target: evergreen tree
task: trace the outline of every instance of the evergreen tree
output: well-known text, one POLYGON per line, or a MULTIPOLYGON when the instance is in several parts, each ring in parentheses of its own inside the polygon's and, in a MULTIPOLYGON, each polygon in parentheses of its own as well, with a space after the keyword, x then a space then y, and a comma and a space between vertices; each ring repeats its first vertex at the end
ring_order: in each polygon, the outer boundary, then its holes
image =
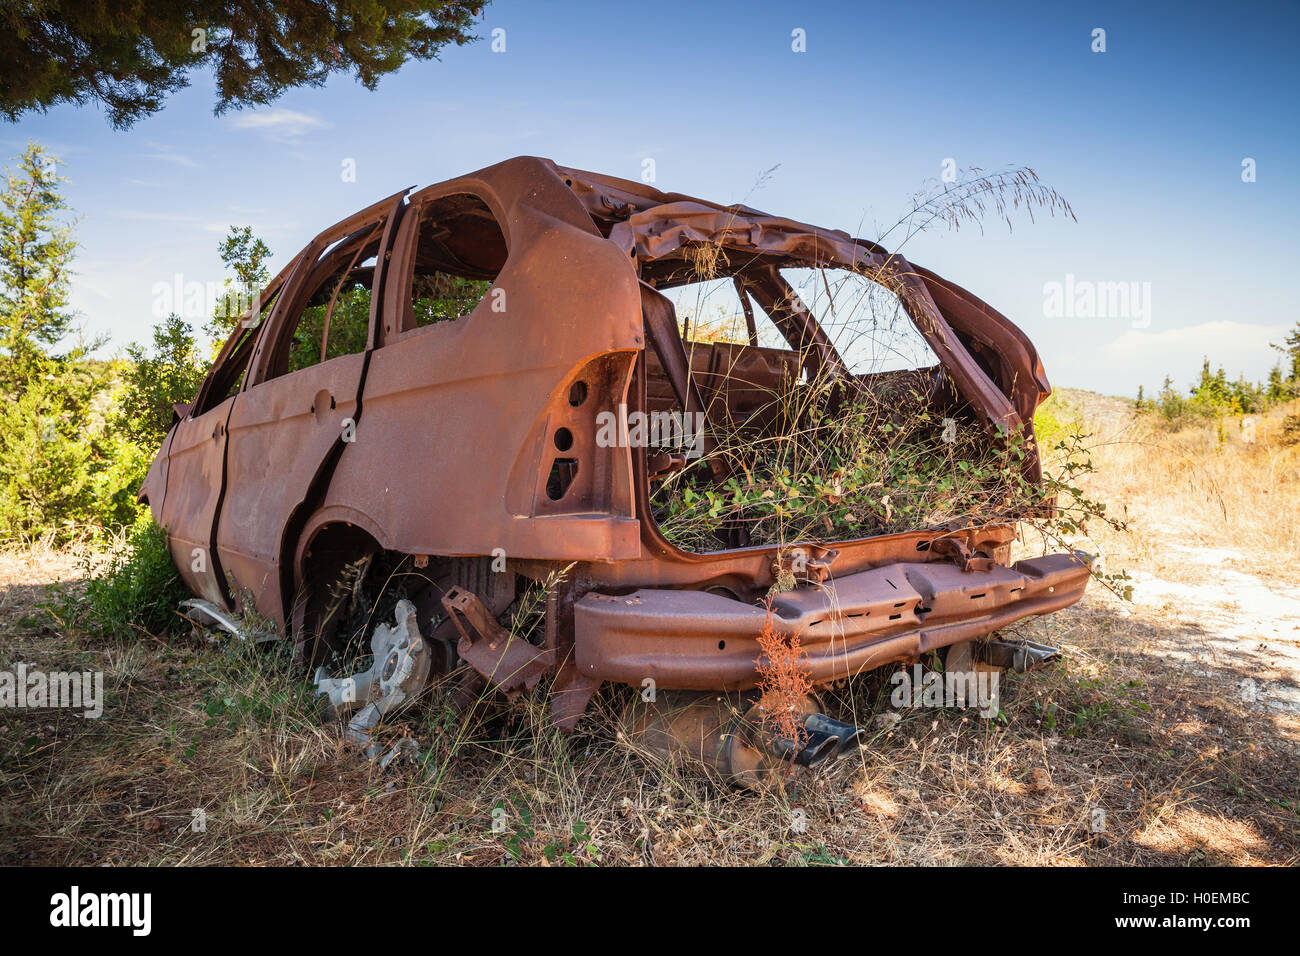
POLYGON ((62 220, 68 206, 58 190, 64 180, 58 173, 58 161, 34 141, 17 160, 17 169, 6 169, 0 201, 0 393, 14 393, 34 376, 46 373, 47 351, 61 344, 70 333, 74 317, 68 306, 69 268, 76 247, 71 224, 62 220))
POLYGON ((1287 383, 1294 385, 1300 382, 1300 321, 1295 328, 1290 331, 1284 340, 1284 344, 1280 346, 1275 344, 1271 346, 1285 356, 1283 374, 1287 383))
POLYGON ((1266 391, 1268 402, 1274 404, 1283 401, 1288 397, 1288 389, 1283 377, 1280 365, 1275 365, 1270 371, 1266 391))
POLYGON ((321 86, 333 73, 350 72, 368 89, 409 60, 433 60, 447 43, 464 44, 476 39, 470 31, 486 3, 474 0, 280 0, 274 4, 249 0, 152 0, 146 3, 97 3, 84 0, 44 0, 38 3, 5 4, 4 29, 0 31, 0 112, 12 121, 27 112, 66 102, 103 104, 114 127, 124 128, 161 108, 168 94, 188 85, 191 71, 212 70, 217 91, 216 114, 232 108, 271 103, 287 90, 304 85, 321 86))
POLYGON ((70 264, 76 247, 71 224, 65 221, 68 207, 59 190, 58 161, 38 144, 30 143, 13 168, 6 169, 0 194, 0 537, 71 536, 77 525, 93 513, 96 494, 93 471, 102 460, 91 423, 94 399, 105 383, 102 366, 84 360, 91 345, 80 344, 60 352, 73 330, 74 315, 68 304, 70 264))

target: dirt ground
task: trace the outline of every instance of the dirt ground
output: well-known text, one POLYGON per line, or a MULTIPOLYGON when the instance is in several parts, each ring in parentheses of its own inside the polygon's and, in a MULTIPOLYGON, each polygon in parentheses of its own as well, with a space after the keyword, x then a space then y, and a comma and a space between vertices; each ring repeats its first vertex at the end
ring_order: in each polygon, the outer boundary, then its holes
POLYGON ((655 764, 621 741, 614 716, 625 692, 607 689, 578 733, 566 738, 547 727, 542 698, 490 702, 464 720, 434 705, 392 732, 420 740, 421 758, 381 770, 352 751, 315 715, 304 687, 273 651, 254 651, 201 632, 168 644, 138 634, 97 642, 55 623, 37 608, 51 585, 78 578, 77 556, 39 550, 0 557, 0 667, 102 668, 108 700, 103 718, 88 721, 60 711, 0 711, 0 862, 67 864, 749 864, 1293 865, 1300 860, 1300 571, 1295 570, 1297 481, 1293 457, 1274 455, 1263 427, 1259 448, 1139 433, 1127 402, 1067 392, 1065 402, 1098 433, 1096 492, 1128 516, 1128 534, 1097 533, 1108 566, 1128 569, 1136 589, 1130 604, 1093 585, 1079 606, 1014 627, 1014 634, 1064 649, 1062 665, 1006 681, 1000 718, 982 721, 973 711, 889 710, 885 675, 874 675, 829 695, 829 711, 873 729, 862 752, 759 793, 738 792, 681 766, 655 764))

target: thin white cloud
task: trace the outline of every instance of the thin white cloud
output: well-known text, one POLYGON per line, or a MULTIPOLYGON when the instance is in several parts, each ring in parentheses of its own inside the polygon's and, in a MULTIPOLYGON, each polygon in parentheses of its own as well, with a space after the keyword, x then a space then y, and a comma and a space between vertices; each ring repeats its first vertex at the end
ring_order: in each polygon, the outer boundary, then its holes
POLYGON ((1129 330, 1107 345, 1107 350, 1117 355, 1128 355, 1170 349, 1176 350, 1199 349, 1214 358, 1215 353, 1222 350, 1249 352, 1268 347, 1269 342, 1278 342, 1290 326, 1285 324, 1264 325, 1226 320, 1161 330, 1129 330))
POLYGON ((141 158, 170 162, 186 168, 199 168, 199 164, 191 158, 181 154, 169 153, 152 153, 148 154, 140 154, 141 158))
POLYGON ((169 145, 150 142, 149 146, 154 152, 138 154, 140 158, 157 160, 172 163, 187 168, 199 168, 200 164, 190 156, 177 150, 169 145))
POLYGON ((331 124, 317 117, 286 108, 273 108, 268 110, 237 114, 231 118, 230 123, 234 129, 256 132, 266 139, 278 142, 296 142, 310 132, 330 128, 331 124))
POLYGON ((134 220, 160 222, 186 223, 195 221, 193 216, 178 213, 133 209, 129 210, 115 210, 110 214, 117 218, 134 220))
POLYGON ((1224 367, 1231 379, 1242 373, 1252 379, 1260 379, 1280 359, 1280 355, 1269 347, 1271 343, 1281 343, 1291 324, 1258 324, 1225 320, 1160 330, 1128 330, 1104 347, 1104 355, 1113 369, 1146 370, 1154 374, 1151 380, 1156 384, 1164 374, 1171 374, 1177 382, 1185 382, 1197 377, 1203 359, 1208 357, 1213 367, 1224 367))

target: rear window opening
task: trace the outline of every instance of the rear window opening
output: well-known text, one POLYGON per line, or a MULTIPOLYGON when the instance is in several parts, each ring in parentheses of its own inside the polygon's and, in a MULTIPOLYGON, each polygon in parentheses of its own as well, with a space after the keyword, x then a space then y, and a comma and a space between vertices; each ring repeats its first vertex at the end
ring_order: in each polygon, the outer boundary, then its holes
POLYGON ((939 366, 938 358, 908 315, 895 292, 861 274, 841 269, 792 268, 782 270, 782 276, 813 315, 852 374, 858 376, 939 366))
POLYGON ((419 207, 417 226, 413 233, 413 262, 402 332, 458 320, 470 314, 489 293, 507 258, 507 247, 503 231, 488 206, 479 198, 464 193, 428 200, 419 207))
MULTIPOLYGON (((755 260, 723 264, 736 270, 700 275, 698 254, 687 251, 677 271, 656 263, 657 289, 671 302, 712 447, 704 456, 722 461, 728 474, 720 481, 700 457, 664 473, 655 469, 664 460, 651 449, 651 511, 662 534, 685 551, 706 552, 753 545, 788 545, 805 541, 838 541, 1008 518, 1024 505, 1019 477, 1026 451, 1018 436, 1005 444, 992 441, 954 389, 941 363, 893 290, 869 276, 845 269, 773 265, 755 260)), ((673 414, 685 411, 657 353, 647 348, 645 366, 647 411, 673 414)))

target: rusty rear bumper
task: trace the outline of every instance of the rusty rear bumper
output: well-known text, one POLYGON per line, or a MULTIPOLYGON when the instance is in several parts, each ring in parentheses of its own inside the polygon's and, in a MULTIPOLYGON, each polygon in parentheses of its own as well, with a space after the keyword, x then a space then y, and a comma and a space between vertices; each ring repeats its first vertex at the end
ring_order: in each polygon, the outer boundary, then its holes
MULTIPOLYGON (((811 680, 820 683, 850 676, 893 662, 910 660, 927 651, 988 634, 1026 616, 1050 613, 1080 600, 1090 573, 1084 554, 1056 554, 968 573, 948 563, 899 563, 846 575, 821 586, 802 587, 774 597, 772 624, 777 633, 799 636, 811 680)), ((729 690, 755 686, 758 639, 768 617, 764 608, 723 594, 694 590, 641 589, 625 594, 588 593, 575 606, 575 658, 579 673, 590 678, 640 685, 647 677, 663 688, 729 690)))

